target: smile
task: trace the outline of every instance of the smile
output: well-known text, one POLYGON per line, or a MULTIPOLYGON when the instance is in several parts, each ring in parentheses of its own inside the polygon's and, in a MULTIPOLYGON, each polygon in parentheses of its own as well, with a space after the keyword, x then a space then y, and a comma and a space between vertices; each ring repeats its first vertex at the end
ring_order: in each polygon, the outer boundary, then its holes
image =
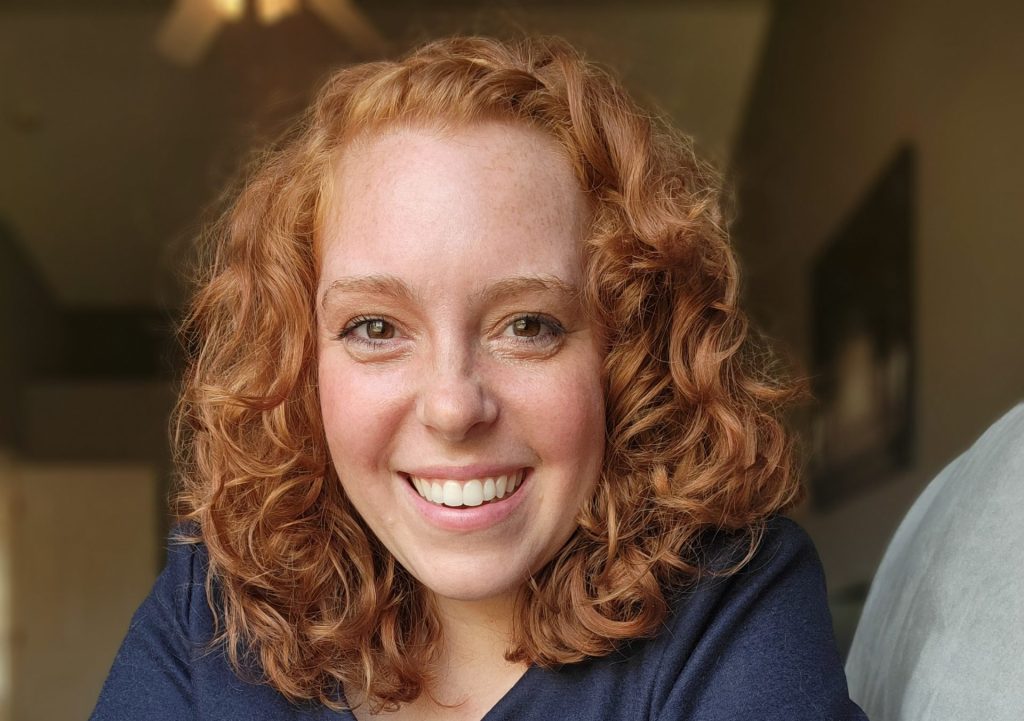
POLYGON ((462 481, 434 479, 423 479, 409 474, 408 478, 421 497, 433 504, 451 507, 473 507, 499 501, 511 495, 522 481, 527 469, 522 469, 511 474, 462 481))

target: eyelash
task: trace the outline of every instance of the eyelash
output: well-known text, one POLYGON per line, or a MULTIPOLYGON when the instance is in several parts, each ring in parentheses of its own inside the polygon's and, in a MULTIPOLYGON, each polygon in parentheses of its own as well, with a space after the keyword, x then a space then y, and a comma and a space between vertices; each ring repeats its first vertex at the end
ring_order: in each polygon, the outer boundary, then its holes
POLYGON ((378 316, 359 316, 351 320, 341 331, 337 336, 339 340, 350 339, 367 347, 373 349, 379 349, 385 347, 391 339, 376 339, 363 337, 354 335, 354 331, 370 322, 377 321, 381 321, 395 328, 395 324, 390 321, 386 318, 378 316))
MULTIPOLYGON (((562 338, 566 332, 564 327, 555 319, 545 315, 533 313, 526 313, 514 317, 504 326, 506 330, 519 321, 532 321, 540 323, 546 331, 534 336, 508 336, 516 339, 516 342, 532 345, 545 345, 562 338)), ((394 323, 386 318, 378 316, 359 316, 351 320, 338 334, 338 339, 350 339, 371 349, 380 349, 386 347, 392 339, 377 339, 361 337, 353 334, 357 329, 373 321, 381 321, 391 326, 396 327, 394 323)))
POLYGON ((514 317, 506 324, 505 329, 509 328, 518 321, 534 321, 539 323, 547 330, 535 336, 512 336, 519 342, 535 345, 547 344, 564 336, 566 332, 564 327, 555 319, 545 315, 532 313, 519 315, 514 317))

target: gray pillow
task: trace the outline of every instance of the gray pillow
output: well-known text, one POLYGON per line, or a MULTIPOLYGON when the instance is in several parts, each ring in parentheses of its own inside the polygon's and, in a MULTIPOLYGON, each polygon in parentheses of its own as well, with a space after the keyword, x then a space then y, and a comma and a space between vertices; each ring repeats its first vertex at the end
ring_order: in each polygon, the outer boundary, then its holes
POLYGON ((851 695, 873 721, 1012 721, 1024 720, 1024 403, 999 420, 969 450, 940 472, 917 500, 893 537, 873 582, 846 665, 851 695))

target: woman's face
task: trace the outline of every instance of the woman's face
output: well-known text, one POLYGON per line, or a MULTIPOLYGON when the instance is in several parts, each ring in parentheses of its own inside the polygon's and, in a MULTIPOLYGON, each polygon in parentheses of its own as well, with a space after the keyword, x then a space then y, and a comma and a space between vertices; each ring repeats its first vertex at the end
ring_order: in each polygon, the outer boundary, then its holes
POLYGON ((346 493, 366 523, 406 569, 440 597, 468 601, 507 597, 551 558, 575 530, 577 512, 592 492, 601 468, 604 446, 604 410, 599 339, 578 298, 581 279, 580 244, 588 213, 585 198, 556 142, 539 131, 520 125, 487 122, 448 132, 430 128, 394 129, 349 146, 336 170, 322 245, 322 272, 319 285, 319 391, 329 450, 346 493))

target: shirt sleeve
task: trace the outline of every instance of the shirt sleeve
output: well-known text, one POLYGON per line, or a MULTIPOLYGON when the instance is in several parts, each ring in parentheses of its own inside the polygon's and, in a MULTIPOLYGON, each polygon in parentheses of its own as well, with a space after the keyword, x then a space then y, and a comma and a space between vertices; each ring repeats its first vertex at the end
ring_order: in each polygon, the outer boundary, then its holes
POLYGON ((200 546, 178 543, 172 538, 167 565, 156 581, 151 592, 134 615, 125 638, 116 656, 90 721, 163 721, 195 719, 192 692, 191 661, 197 650, 189 632, 195 604, 205 604, 205 567, 200 546))
POLYGON ((846 679, 835 641, 827 603, 824 575, 819 558, 808 535, 791 520, 781 517, 770 520, 757 554, 740 573, 712 584, 715 590, 703 595, 706 604, 705 629, 684 658, 663 658, 680 670, 656 718, 664 721, 867 721, 863 711, 849 699, 846 679))

